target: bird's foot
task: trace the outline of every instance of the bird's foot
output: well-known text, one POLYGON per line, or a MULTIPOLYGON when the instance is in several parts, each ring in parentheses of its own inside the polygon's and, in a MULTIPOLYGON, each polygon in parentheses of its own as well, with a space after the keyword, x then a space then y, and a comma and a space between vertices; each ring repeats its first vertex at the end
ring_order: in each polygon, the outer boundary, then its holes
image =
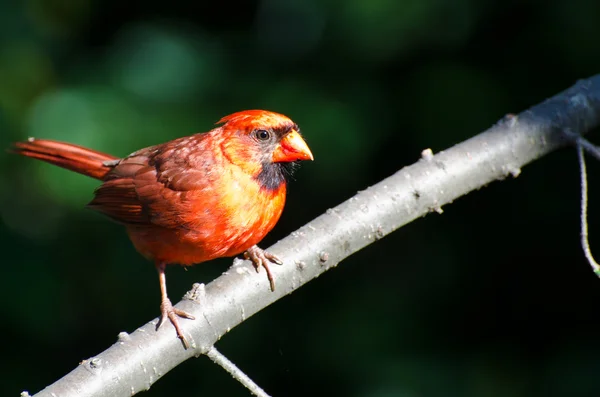
POLYGON ((244 253, 244 257, 252 261, 255 268, 258 273, 260 266, 265 268, 270 285, 271 290, 274 291, 275 289, 275 284, 273 276, 268 266, 268 262, 272 262, 280 265, 284 262, 275 255, 263 250, 255 245, 250 248, 244 253))
POLYGON ((172 304, 170 300, 167 298, 162 300, 160 307, 161 311, 161 317, 156 327, 157 330, 167 319, 172 323, 176 330, 178 338, 180 338, 186 349, 189 348, 189 344, 182 331, 179 324, 179 317, 185 318, 193 320, 196 318, 194 316, 182 310, 175 308, 172 304))

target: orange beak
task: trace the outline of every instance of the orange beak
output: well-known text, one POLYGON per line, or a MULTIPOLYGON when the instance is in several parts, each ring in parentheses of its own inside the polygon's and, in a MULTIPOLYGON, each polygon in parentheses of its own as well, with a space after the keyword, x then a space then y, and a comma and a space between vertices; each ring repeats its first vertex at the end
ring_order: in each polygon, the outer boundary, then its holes
POLYGON ((283 137, 276 148, 273 153, 272 160, 274 163, 281 162, 290 162, 302 160, 314 160, 313 155, 305 142, 296 130, 293 130, 283 137))

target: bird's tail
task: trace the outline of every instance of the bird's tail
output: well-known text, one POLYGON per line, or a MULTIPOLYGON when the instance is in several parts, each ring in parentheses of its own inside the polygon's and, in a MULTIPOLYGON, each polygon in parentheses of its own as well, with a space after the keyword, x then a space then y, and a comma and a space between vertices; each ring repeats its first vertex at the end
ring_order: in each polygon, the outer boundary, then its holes
POLYGON ((96 179, 103 180, 107 173, 113 168, 116 157, 72 144, 50 140, 42 140, 31 138, 25 142, 16 142, 9 151, 25 156, 41 160, 76 172, 96 179))

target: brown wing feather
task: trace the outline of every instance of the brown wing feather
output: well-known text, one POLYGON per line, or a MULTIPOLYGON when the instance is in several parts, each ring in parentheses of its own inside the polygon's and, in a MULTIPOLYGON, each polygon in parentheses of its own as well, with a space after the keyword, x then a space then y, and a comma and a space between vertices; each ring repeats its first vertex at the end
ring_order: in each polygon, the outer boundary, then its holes
POLYGON ((88 207, 104 214, 116 221, 120 223, 135 225, 139 225, 148 224, 150 220, 149 215, 143 204, 140 200, 136 191, 135 180, 135 172, 144 166, 140 164, 125 164, 122 162, 107 176, 107 180, 99 187, 94 191, 95 197, 88 205, 88 207))
POLYGON ((122 160, 106 177, 104 182, 95 192, 95 197, 87 206, 106 215, 118 222, 128 225, 139 226, 151 224, 168 228, 178 227, 187 228, 185 221, 180 216, 185 209, 188 196, 194 191, 194 195, 210 186, 210 182, 215 176, 211 174, 214 162, 214 154, 203 143, 205 134, 181 138, 166 145, 160 145, 143 149, 122 160), (181 150, 187 150, 186 156, 181 156, 181 150))

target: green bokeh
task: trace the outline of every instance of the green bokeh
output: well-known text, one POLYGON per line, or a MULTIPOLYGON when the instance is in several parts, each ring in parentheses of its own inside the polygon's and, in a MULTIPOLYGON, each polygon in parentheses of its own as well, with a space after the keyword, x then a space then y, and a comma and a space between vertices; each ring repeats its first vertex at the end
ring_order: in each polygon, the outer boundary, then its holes
MULTIPOLYGON (((417 159, 424 148, 440 151, 488 128, 506 113, 517 113, 570 86, 577 80, 599 72, 600 3, 591 1, 357 0, 266 0, 255 2, 126 2, 111 0, 26 0, 0 3, 0 149, 31 136, 69 141, 122 157, 140 148, 211 128, 223 115, 243 109, 264 108, 287 114, 298 123, 317 160, 298 170, 282 220, 262 245, 268 246, 326 210, 417 159)), ((577 160, 572 150, 563 150, 525 168, 517 179, 494 184, 445 207, 443 215, 432 214, 413 223, 349 258, 343 264, 239 326, 220 342, 218 347, 272 395, 528 397, 600 395, 600 350, 595 342, 600 331, 600 285, 584 260, 579 247, 577 160)), ((0 152, 0 236, 4 285, 0 291, 3 345, 0 368, 7 376, 0 387, 0 396, 38 391, 111 344, 121 330, 130 332, 158 314, 159 292, 154 267, 135 252, 121 227, 84 208, 98 182, 45 164, 0 152)), ((247 392, 204 357, 184 364, 158 382, 147 396, 206 395, 247 396, 247 392)), ((219 260, 186 270, 176 267, 168 270, 169 290, 175 300, 195 282, 208 282, 227 268, 231 260, 219 260)), ((592 245, 600 226, 594 206, 600 169, 594 162, 590 167, 592 245)))

